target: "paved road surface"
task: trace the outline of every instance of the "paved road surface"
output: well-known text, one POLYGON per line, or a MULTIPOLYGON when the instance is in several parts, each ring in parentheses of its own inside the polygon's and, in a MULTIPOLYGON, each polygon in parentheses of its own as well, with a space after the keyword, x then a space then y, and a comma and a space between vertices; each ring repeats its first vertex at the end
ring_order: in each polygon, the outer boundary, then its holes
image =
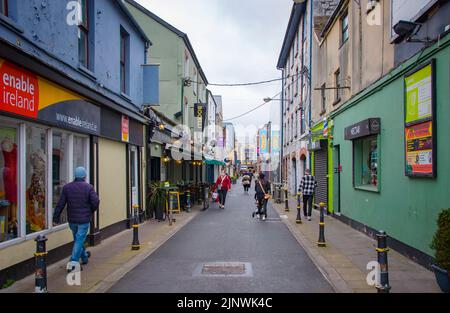
MULTIPOLYGON (((332 288, 309 258, 273 209, 269 207, 269 220, 264 222, 251 218, 251 214, 255 207, 252 191, 246 196, 238 183, 229 194, 225 210, 219 209, 215 203, 206 212, 202 212, 192 221, 142 263, 129 273, 112 288, 109 292, 192 293, 238 293, 333 292, 332 288), (202 275, 203 265, 213 262, 234 262, 245 263, 245 271, 242 276, 212 276, 202 275)), ((206 272, 206 274, 213 274, 217 272, 206 272)))

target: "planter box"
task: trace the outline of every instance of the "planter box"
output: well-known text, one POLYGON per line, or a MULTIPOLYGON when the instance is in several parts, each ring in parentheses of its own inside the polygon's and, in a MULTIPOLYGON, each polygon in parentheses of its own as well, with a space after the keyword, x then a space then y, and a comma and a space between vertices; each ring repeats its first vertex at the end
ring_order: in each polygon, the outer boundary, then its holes
POLYGON ((434 271, 438 285, 444 293, 450 293, 450 280, 449 271, 445 270, 434 264, 432 264, 432 267, 434 271))

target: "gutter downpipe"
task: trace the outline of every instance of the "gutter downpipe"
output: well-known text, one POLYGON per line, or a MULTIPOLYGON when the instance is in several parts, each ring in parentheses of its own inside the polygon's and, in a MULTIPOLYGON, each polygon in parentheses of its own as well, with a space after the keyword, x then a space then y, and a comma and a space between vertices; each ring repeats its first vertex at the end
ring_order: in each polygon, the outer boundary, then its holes
POLYGON ((281 147, 280 152, 281 150, 280 157, 280 170, 279 183, 283 183, 283 169, 284 149, 284 135, 285 137, 284 130, 283 116, 284 112, 284 89, 285 87, 284 70, 282 70, 282 85, 281 106, 281 111, 280 118, 281 126, 280 124, 281 132, 281 141, 280 145, 281 147))
MULTIPOLYGON (((310 52, 309 59, 310 57, 309 66, 309 118, 309 131, 310 133, 309 140, 310 145, 312 141, 311 130, 312 120, 311 122, 312 116, 312 62, 313 44, 312 40, 313 40, 312 32, 313 26, 313 2, 314 1, 310 0, 310 25, 309 30, 310 34, 310 52)), ((311 171, 312 167, 312 164, 311 155, 309 158, 309 168, 311 171)))

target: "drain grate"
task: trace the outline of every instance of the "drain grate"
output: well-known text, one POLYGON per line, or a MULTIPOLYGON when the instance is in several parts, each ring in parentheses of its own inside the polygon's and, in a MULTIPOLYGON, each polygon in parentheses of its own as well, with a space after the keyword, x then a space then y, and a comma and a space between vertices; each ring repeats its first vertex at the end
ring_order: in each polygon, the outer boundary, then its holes
POLYGON ((204 263, 198 264, 194 272, 193 276, 214 277, 240 277, 251 276, 253 275, 252 270, 252 266, 250 263, 238 262, 212 262, 210 263, 204 263))
POLYGON ((241 275, 245 273, 245 264, 235 264, 218 263, 214 264, 208 264, 204 265, 202 270, 202 274, 219 275, 241 275))

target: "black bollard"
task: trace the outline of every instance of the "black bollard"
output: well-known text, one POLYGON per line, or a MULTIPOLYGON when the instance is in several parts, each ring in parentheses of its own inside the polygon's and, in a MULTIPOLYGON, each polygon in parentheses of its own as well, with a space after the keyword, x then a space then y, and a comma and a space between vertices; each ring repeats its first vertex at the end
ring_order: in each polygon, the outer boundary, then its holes
POLYGON ((377 288, 378 293, 389 293, 391 288, 389 284, 388 263, 388 256, 387 254, 389 250, 387 247, 387 235, 385 231, 380 231, 377 235, 377 247, 376 249, 378 257, 378 261, 380 268, 380 284, 377 288))
POLYGON ((35 264, 35 293, 47 293, 47 275, 46 258, 47 254, 46 247, 46 242, 48 239, 44 236, 39 236, 35 239, 36 243, 35 264))
POLYGON ((288 189, 286 186, 285 193, 285 212, 289 212, 290 211, 289 206, 288 200, 289 202, 288 193, 288 189))
POLYGON ((191 192, 189 188, 186 192, 186 203, 187 201, 186 208, 186 212, 191 212, 191 192))
POLYGON ((298 212, 297 216, 296 221, 297 224, 301 224, 302 223, 301 214, 301 193, 299 193, 301 192, 297 193, 297 214, 298 212))
POLYGON ((132 224, 133 231, 133 235, 132 250, 140 250, 139 233, 139 223, 137 211, 139 207, 138 205, 134 205, 133 208, 134 208, 133 225, 132 224))
POLYGON ((326 246, 325 237, 325 224, 324 213, 325 203, 320 203, 320 213, 319 232, 319 238, 318 243, 317 243, 319 247, 324 247, 326 246))

